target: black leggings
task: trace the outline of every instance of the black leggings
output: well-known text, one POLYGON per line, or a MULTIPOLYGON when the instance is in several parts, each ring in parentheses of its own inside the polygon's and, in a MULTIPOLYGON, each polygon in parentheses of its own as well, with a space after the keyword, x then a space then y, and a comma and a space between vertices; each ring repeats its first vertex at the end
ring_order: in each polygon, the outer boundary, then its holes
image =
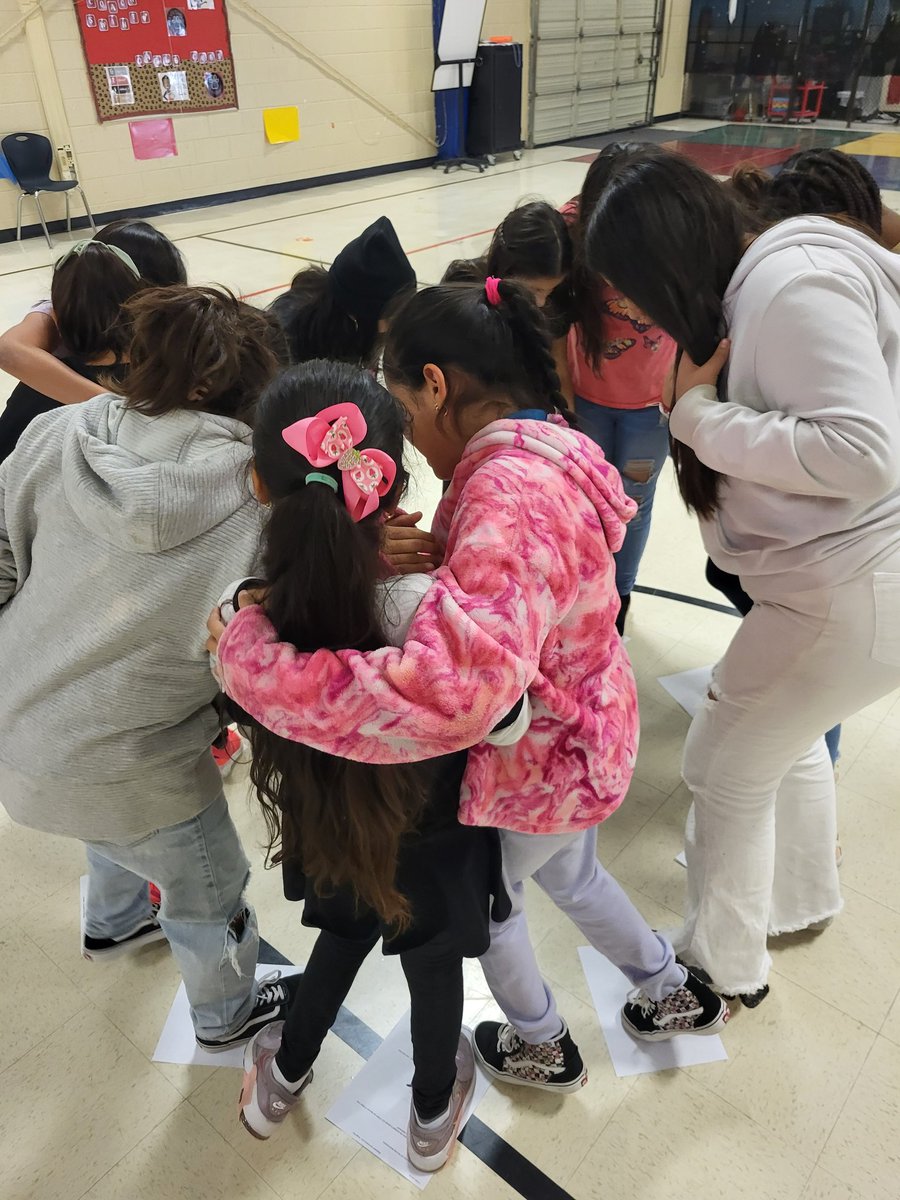
MULTIPOLYGON (((456 1057, 463 1015, 463 972, 461 955, 449 947, 447 940, 438 937, 419 947, 398 954, 411 996, 411 1032, 414 1058, 413 1095, 418 1116, 428 1121, 442 1114, 448 1106, 456 1076, 456 1057)), ((365 959, 380 938, 376 936, 359 940, 339 937, 324 931, 319 934, 286 1019, 281 1046, 275 1059, 285 1078, 299 1081, 310 1069, 365 959)))
POLYGON ((707 559, 706 572, 706 579, 709 584, 724 595, 742 616, 746 616, 753 607, 753 601, 741 586, 739 577, 725 572, 716 566, 711 559, 707 559))

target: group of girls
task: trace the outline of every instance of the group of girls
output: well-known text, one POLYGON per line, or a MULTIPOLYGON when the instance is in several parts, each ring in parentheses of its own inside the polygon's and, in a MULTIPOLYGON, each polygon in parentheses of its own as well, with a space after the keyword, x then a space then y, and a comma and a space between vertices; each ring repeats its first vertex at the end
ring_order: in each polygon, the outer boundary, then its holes
POLYGON ((0 472, 0 647, 7 683, 0 701, 0 793, 13 820, 86 842, 90 879, 83 949, 96 958, 167 937, 182 973, 199 1042, 212 1049, 245 1043, 241 1122, 257 1138, 271 1137, 300 1101, 325 1037, 364 959, 378 941, 399 958, 410 988, 414 1069, 407 1150, 414 1166, 435 1171, 449 1158, 480 1066, 502 1082, 568 1093, 587 1082, 584 1062, 534 958, 525 915, 524 882, 531 877, 635 986, 621 1015, 627 1030, 648 1040, 720 1030, 730 1014, 723 994, 755 1005, 767 992, 767 934, 825 923, 839 911, 834 784, 822 731, 900 684, 900 266, 882 245, 881 207, 864 222, 841 163, 800 210, 790 181, 816 164, 794 163, 777 179, 721 185, 682 157, 629 145, 598 157, 578 198, 561 213, 539 202, 515 210, 500 224, 484 259, 451 266, 452 281, 422 291, 386 218, 345 249, 330 270, 306 269, 265 315, 218 290, 149 282, 131 249, 78 247, 56 270, 74 275, 99 252, 138 281, 116 312, 128 335, 114 344, 111 320, 84 355, 73 354, 56 275, 52 308, 0 339, 0 365, 30 360, 20 377, 54 409, 25 422, 0 472), (638 749, 638 699, 620 634, 665 452, 666 409, 679 488, 699 518, 714 567, 737 578, 752 602, 689 735, 684 771, 695 798, 687 830, 687 919, 675 945, 649 927, 596 857, 598 827, 626 798, 638 749), (302 976, 253 983, 259 934, 245 893, 249 872, 211 753, 224 709, 249 733, 252 776, 288 899, 303 901, 303 922, 321 930, 302 976), (429 535, 402 516, 405 436, 447 486, 429 535), (505 1020, 462 1032, 462 959, 477 955, 505 1020), (117 381, 88 371, 123 364, 117 381))

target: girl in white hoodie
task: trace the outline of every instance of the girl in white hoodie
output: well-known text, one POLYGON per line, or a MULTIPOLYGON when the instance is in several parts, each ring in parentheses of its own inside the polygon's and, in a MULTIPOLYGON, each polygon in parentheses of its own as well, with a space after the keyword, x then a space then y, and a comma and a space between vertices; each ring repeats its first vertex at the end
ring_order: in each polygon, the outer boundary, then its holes
POLYGON ((767 992, 767 936, 827 923, 842 907, 834 850, 836 827, 834 778, 821 732, 900 686, 900 261, 860 228, 818 215, 784 220, 751 239, 733 197, 707 174, 681 157, 652 150, 622 166, 599 203, 588 233, 589 263, 664 327, 682 347, 670 424, 676 472, 683 499, 699 515, 706 547, 716 566, 737 576, 754 603, 717 669, 711 695, 690 727, 683 772, 695 799, 687 830, 688 895, 680 948, 684 959, 705 970, 720 989, 757 1004, 767 992))

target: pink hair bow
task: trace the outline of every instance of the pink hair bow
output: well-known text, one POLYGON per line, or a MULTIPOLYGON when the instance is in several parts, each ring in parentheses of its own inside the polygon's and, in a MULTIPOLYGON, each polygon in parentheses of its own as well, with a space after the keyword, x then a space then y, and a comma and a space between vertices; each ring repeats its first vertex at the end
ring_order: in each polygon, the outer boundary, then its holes
POLYGON ((345 502, 353 520, 358 522, 378 508, 380 498, 390 490, 396 477, 397 467, 393 459, 385 452, 375 449, 356 449, 367 433, 367 424, 359 407, 352 403, 341 403, 322 410, 316 416, 295 422, 281 431, 284 441, 308 460, 313 467, 337 466, 341 474, 345 502))

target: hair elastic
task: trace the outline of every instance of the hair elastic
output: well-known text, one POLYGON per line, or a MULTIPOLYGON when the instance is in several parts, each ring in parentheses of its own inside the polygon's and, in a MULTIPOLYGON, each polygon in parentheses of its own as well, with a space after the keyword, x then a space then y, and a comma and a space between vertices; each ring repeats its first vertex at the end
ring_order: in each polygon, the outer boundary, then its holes
POLYGON ((497 307, 501 302, 501 297, 499 287, 501 281, 499 277, 490 276, 485 279, 485 292, 488 303, 492 306, 497 307))
POLYGON ((132 271, 136 278, 141 279, 141 273, 131 256, 117 246, 92 239, 88 239, 76 243, 56 261, 55 268, 59 267, 71 258, 79 256, 90 246, 96 246, 101 247, 106 251, 112 252, 128 269, 132 271))
POLYGON ((305 477, 305 484, 315 483, 319 483, 327 485, 337 494, 339 489, 337 481, 332 476, 319 472, 314 471, 308 473, 305 477))

